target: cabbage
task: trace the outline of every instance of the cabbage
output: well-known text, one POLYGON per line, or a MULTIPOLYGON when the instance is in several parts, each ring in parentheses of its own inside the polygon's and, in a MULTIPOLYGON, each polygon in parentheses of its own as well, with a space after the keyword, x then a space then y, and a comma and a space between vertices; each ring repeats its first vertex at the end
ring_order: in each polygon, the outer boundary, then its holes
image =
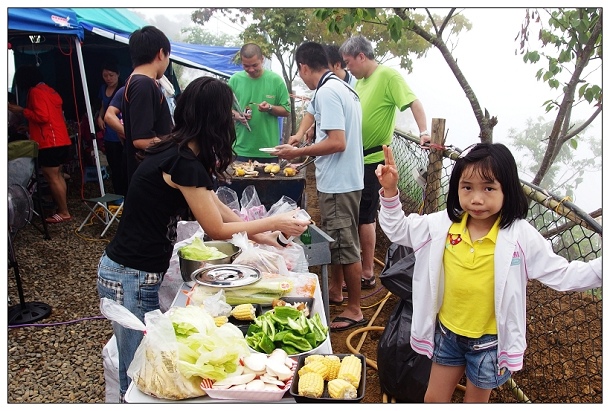
POLYGON ((191 244, 180 248, 180 255, 185 259, 199 261, 203 261, 220 259, 228 257, 226 254, 220 251, 215 247, 209 247, 204 244, 201 238, 196 237, 191 244))
POLYGON ((227 323, 218 328, 214 323, 214 319, 201 307, 191 305, 184 307, 173 307, 168 313, 175 331, 178 348, 178 371, 186 378, 196 377, 209 378, 215 381, 220 381, 237 369, 240 358, 248 356, 250 352, 242 332, 233 324, 227 323))

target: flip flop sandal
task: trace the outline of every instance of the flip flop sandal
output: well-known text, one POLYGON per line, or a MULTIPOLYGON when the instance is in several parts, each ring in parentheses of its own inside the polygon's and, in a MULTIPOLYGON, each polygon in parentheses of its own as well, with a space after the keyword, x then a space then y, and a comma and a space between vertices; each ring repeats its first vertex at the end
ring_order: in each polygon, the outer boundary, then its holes
POLYGON ((358 321, 346 317, 340 316, 336 316, 332 321, 332 323, 341 322, 348 323, 348 325, 342 327, 332 328, 334 327, 329 327, 330 331, 342 331, 350 329, 361 326, 363 327, 367 325, 368 321, 367 319, 363 317, 362 319, 358 321))
POLYGON ((56 213, 49 217, 45 219, 46 223, 51 224, 53 224, 60 223, 69 221, 73 218, 71 217, 65 218, 56 213))
POLYGON ((373 277, 369 279, 361 278, 361 289, 374 289, 376 286, 376 282, 375 277, 373 277))

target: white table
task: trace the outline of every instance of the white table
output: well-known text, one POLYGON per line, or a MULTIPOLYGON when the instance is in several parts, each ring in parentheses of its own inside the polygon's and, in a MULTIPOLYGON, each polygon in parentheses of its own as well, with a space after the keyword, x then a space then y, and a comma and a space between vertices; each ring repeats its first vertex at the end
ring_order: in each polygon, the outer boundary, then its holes
MULTIPOLYGON (((128 389, 125 396, 126 403, 226 403, 252 403, 252 401, 228 400, 213 399, 206 395, 206 396, 176 401, 156 398, 141 392, 132 381, 128 389)), ((311 311, 312 314, 319 313, 322 323, 328 327, 327 319, 327 315, 324 310, 324 305, 319 280, 314 294, 314 302, 311 311)), ((183 283, 182 287, 177 293, 171 306, 185 306, 186 302, 186 296, 183 291, 189 291, 191 288, 189 284, 183 283)), ((326 341, 322 343, 316 352, 322 354, 332 354, 332 348, 330 336, 330 330, 326 341)), ((290 395, 288 390, 279 403, 295 403, 294 398, 290 395)))

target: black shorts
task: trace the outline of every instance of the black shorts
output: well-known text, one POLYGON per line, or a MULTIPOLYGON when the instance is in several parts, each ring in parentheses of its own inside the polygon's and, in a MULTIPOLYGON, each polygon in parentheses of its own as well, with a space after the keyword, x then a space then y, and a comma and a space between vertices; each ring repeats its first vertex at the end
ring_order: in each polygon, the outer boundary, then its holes
POLYGON ((376 169, 379 164, 383 164, 383 162, 379 162, 377 163, 364 165, 364 187, 361 198, 359 210, 359 224, 367 224, 376 222, 377 215, 380 203, 379 198, 379 192, 381 186, 375 172, 376 169))
POLYGON ((68 161, 70 150, 70 144, 65 146, 53 147, 50 148, 40 149, 38 153, 38 159, 40 167, 56 167, 60 166, 64 164, 68 161))

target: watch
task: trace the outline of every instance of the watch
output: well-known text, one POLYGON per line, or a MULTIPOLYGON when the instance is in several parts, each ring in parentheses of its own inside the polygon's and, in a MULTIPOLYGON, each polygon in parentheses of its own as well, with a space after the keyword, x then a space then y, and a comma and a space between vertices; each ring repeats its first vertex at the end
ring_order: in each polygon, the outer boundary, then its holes
POLYGON ((271 112, 273 108, 273 107, 274 106, 270 105, 268 110, 267 111, 268 113, 272 113, 271 112))

